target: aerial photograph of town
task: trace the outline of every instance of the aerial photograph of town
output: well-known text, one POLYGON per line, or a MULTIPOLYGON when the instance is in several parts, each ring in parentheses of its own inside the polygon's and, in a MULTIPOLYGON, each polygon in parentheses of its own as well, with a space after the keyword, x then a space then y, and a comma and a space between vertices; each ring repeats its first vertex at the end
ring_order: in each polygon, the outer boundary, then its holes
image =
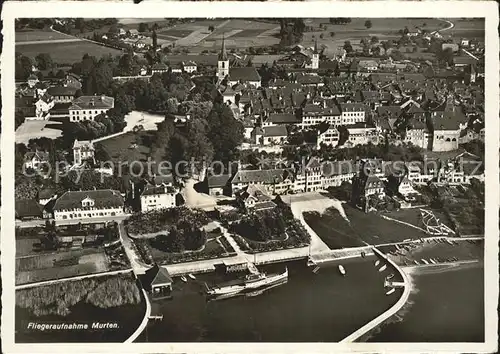
POLYGON ((314 342, 469 342, 485 342, 484 238, 485 222, 485 18, 338 18, 16 18, 15 32, 15 343, 314 342))

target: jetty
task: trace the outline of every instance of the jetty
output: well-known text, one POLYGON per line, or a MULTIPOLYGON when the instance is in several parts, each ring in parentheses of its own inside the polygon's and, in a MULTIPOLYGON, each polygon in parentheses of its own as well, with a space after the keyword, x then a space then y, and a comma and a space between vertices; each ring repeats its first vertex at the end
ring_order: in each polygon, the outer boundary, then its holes
POLYGON ((397 313, 404 305, 407 301, 410 294, 411 288, 411 283, 409 278, 407 274, 392 260, 376 248, 373 248, 374 253, 375 253, 386 261, 402 276, 403 280, 403 294, 395 304, 385 312, 380 315, 351 334, 342 340, 341 343, 346 343, 353 342, 357 340, 364 335, 374 329, 388 319, 397 313))

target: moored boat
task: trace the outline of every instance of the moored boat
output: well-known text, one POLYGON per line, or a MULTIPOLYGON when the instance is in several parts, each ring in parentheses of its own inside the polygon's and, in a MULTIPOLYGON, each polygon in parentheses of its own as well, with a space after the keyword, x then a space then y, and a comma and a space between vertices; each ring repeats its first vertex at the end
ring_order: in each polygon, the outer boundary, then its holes
POLYGON ((386 295, 390 295, 395 292, 395 288, 394 288, 390 289, 390 290, 386 292, 386 295))
POLYGON ((379 272, 384 272, 382 271, 386 270, 387 266, 385 263, 379 270, 379 272))
POLYGON ((341 265, 339 265, 338 268, 341 275, 345 276, 346 274, 345 268, 341 265))
POLYGON ((389 280, 393 278, 394 276, 394 274, 392 273, 385 278, 388 280, 389 280))
POLYGON ((375 265, 376 266, 378 266, 380 264, 380 260, 376 260, 375 265))
POLYGON ((189 278, 193 279, 194 281, 196 278, 193 274, 189 273, 191 274, 188 274, 189 278))
POLYGON ((284 272, 275 274, 257 273, 249 273, 244 279, 240 279, 224 284, 207 289, 207 295, 212 297, 223 298, 227 298, 266 287, 285 283, 288 278, 288 269, 286 268, 284 272))
POLYGON ((184 275, 179 278, 184 282, 187 282, 187 279, 184 275))

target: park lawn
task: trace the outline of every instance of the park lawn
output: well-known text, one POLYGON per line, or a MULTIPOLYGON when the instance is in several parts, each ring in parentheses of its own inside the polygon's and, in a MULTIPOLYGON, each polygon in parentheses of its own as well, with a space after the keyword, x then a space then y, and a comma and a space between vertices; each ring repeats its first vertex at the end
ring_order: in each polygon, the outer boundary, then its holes
POLYGON ((172 264, 176 263, 193 261, 217 258, 228 256, 228 255, 224 249, 215 239, 212 239, 207 241, 203 249, 199 251, 192 251, 180 253, 176 253, 166 252, 153 247, 149 245, 150 252, 152 257, 156 263, 161 264, 172 264))
POLYGON ((123 51, 116 49, 107 47, 86 41, 78 41, 80 42, 75 42, 44 44, 31 44, 16 46, 16 51, 22 53, 22 54, 32 58, 36 57, 40 53, 49 52, 54 62, 60 64, 72 64, 81 61, 83 56, 87 54, 94 56, 98 58, 108 54, 115 55, 120 55, 123 51))
POLYGON ((20 31, 15 31, 15 42, 17 43, 35 41, 57 40, 60 39, 70 39, 75 37, 49 30, 24 30, 20 31))
POLYGON ((82 249, 84 250, 66 251, 16 259, 16 284, 22 284, 50 280, 91 274, 104 272, 109 270, 108 261, 104 251, 93 249, 82 249), (58 266, 53 263, 62 261, 67 261, 69 265, 64 265, 58 266))
POLYGON ((402 241, 406 239, 419 239, 427 235, 423 232, 408 226, 384 219, 378 213, 365 213, 347 204, 343 204, 345 212, 349 222, 343 219, 336 209, 329 209, 322 215, 315 213, 304 213, 304 217, 307 223, 330 248, 339 248, 363 246, 366 243, 374 245, 402 241))
POLYGON ((111 161, 118 163, 122 163, 136 161, 141 161, 146 162, 150 152, 150 148, 154 133, 150 131, 144 131, 138 133, 132 132, 128 132, 118 136, 103 140, 98 143, 110 157, 111 161))

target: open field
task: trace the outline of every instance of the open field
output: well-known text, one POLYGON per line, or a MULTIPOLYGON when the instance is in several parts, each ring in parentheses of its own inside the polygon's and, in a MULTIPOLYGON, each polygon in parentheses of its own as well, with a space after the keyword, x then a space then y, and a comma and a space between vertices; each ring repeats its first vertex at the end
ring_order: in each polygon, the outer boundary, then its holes
MULTIPOLYGON (((423 223, 421 215, 420 208, 412 208, 410 209, 402 209, 395 211, 387 212, 383 212, 382 215, 386 215, 387 217, 411 224, 417 227, 425 229, 425 225, 423 223)), ((431 210, 427 208, 422 208, 425 210, 430 210, 438 218, 440 222, 445 224, 446 226, 451 227, 451 224, 443 212, 439 210, 431 210)))
POLYGON ((343 204, 345 212, 349 222, 344 219, 336 209, 328 209, 324 214, 314 213, 304 213, 304 218, 308 224, 329 247, 335 249, 349 247, 365 246, 366 243, 374 245, 393 242, 398 242, 408 239, 418 239, 426 236, 425 233, 414 228, 384 219, 379 215, 375 213, 365 213, 347 204, 343 204))
POLYGON ((455 24, 454 28, 444 32, 443 34, 450 35, 455 39, 459 40, 464 37, 471 39, 473 38, 478 39, 484 40, 485 30, 485 26, 484 19, 474 18, 476 19, 448 19, 455 24))
POLYGON ((54 62, 61 64, 70 64, 81 61, 84 54, 87 54, 95 56, 99 58, 104 55, 110 54, 113 55, 118 55, 123 53, 119 50, 103 46, 87 41, 79 41, 81 42, 61 43, 30 44, 26 45, 16 46, 16 51, 20 52, 25 55, 33 58, 40 53, 45 52, 50 53, 54 62))
POLYGON ((138 125, 142 125, 145 130, 152 130, 157 131, 157 124, 165 120, 165 117, 162 115, 156 115, 148 113, 145 113, 137 111, 133 111, 125 116, 125 121, 127 124, 123 131, 132 131, 134 127, 138 125))
POLYGON ((55 139, 61 136, 62 132, 61 130, 54 129, 50 128, 46 128, 46 124, 60 124, 60 122, 54 121, 39 121, 35 120, 33 121, 26 121, 20 126, 18 128, 15 133, 15 139, 16 143, 23 143, 27 144, 30 139, 42 138, 43 137, 51 139, 55 139))
POLYGON ((15 42, 17 43, 37 41, 57 40, 64 39, 70 39, 75 38, 69 35, 64 34, 50 30, 26 30, 22 31, 15 31, 15 42))
POLYGON ((135 133, 133 132, 127 132, 127 133, 114 137, 98 142, 103 148, 112 160, 121 162, 130 161, 146 161, 151 149, 147 146, 151 146, 152 133, 148 132, 135 133))
POLYGON ((85 250, 66 251, 49 254, 20 258, 16 259, 16 284, 22 284, 48 280, 104 272, 109 270, 107 258, 102 250, 90 249, 83 249, 85 250))

